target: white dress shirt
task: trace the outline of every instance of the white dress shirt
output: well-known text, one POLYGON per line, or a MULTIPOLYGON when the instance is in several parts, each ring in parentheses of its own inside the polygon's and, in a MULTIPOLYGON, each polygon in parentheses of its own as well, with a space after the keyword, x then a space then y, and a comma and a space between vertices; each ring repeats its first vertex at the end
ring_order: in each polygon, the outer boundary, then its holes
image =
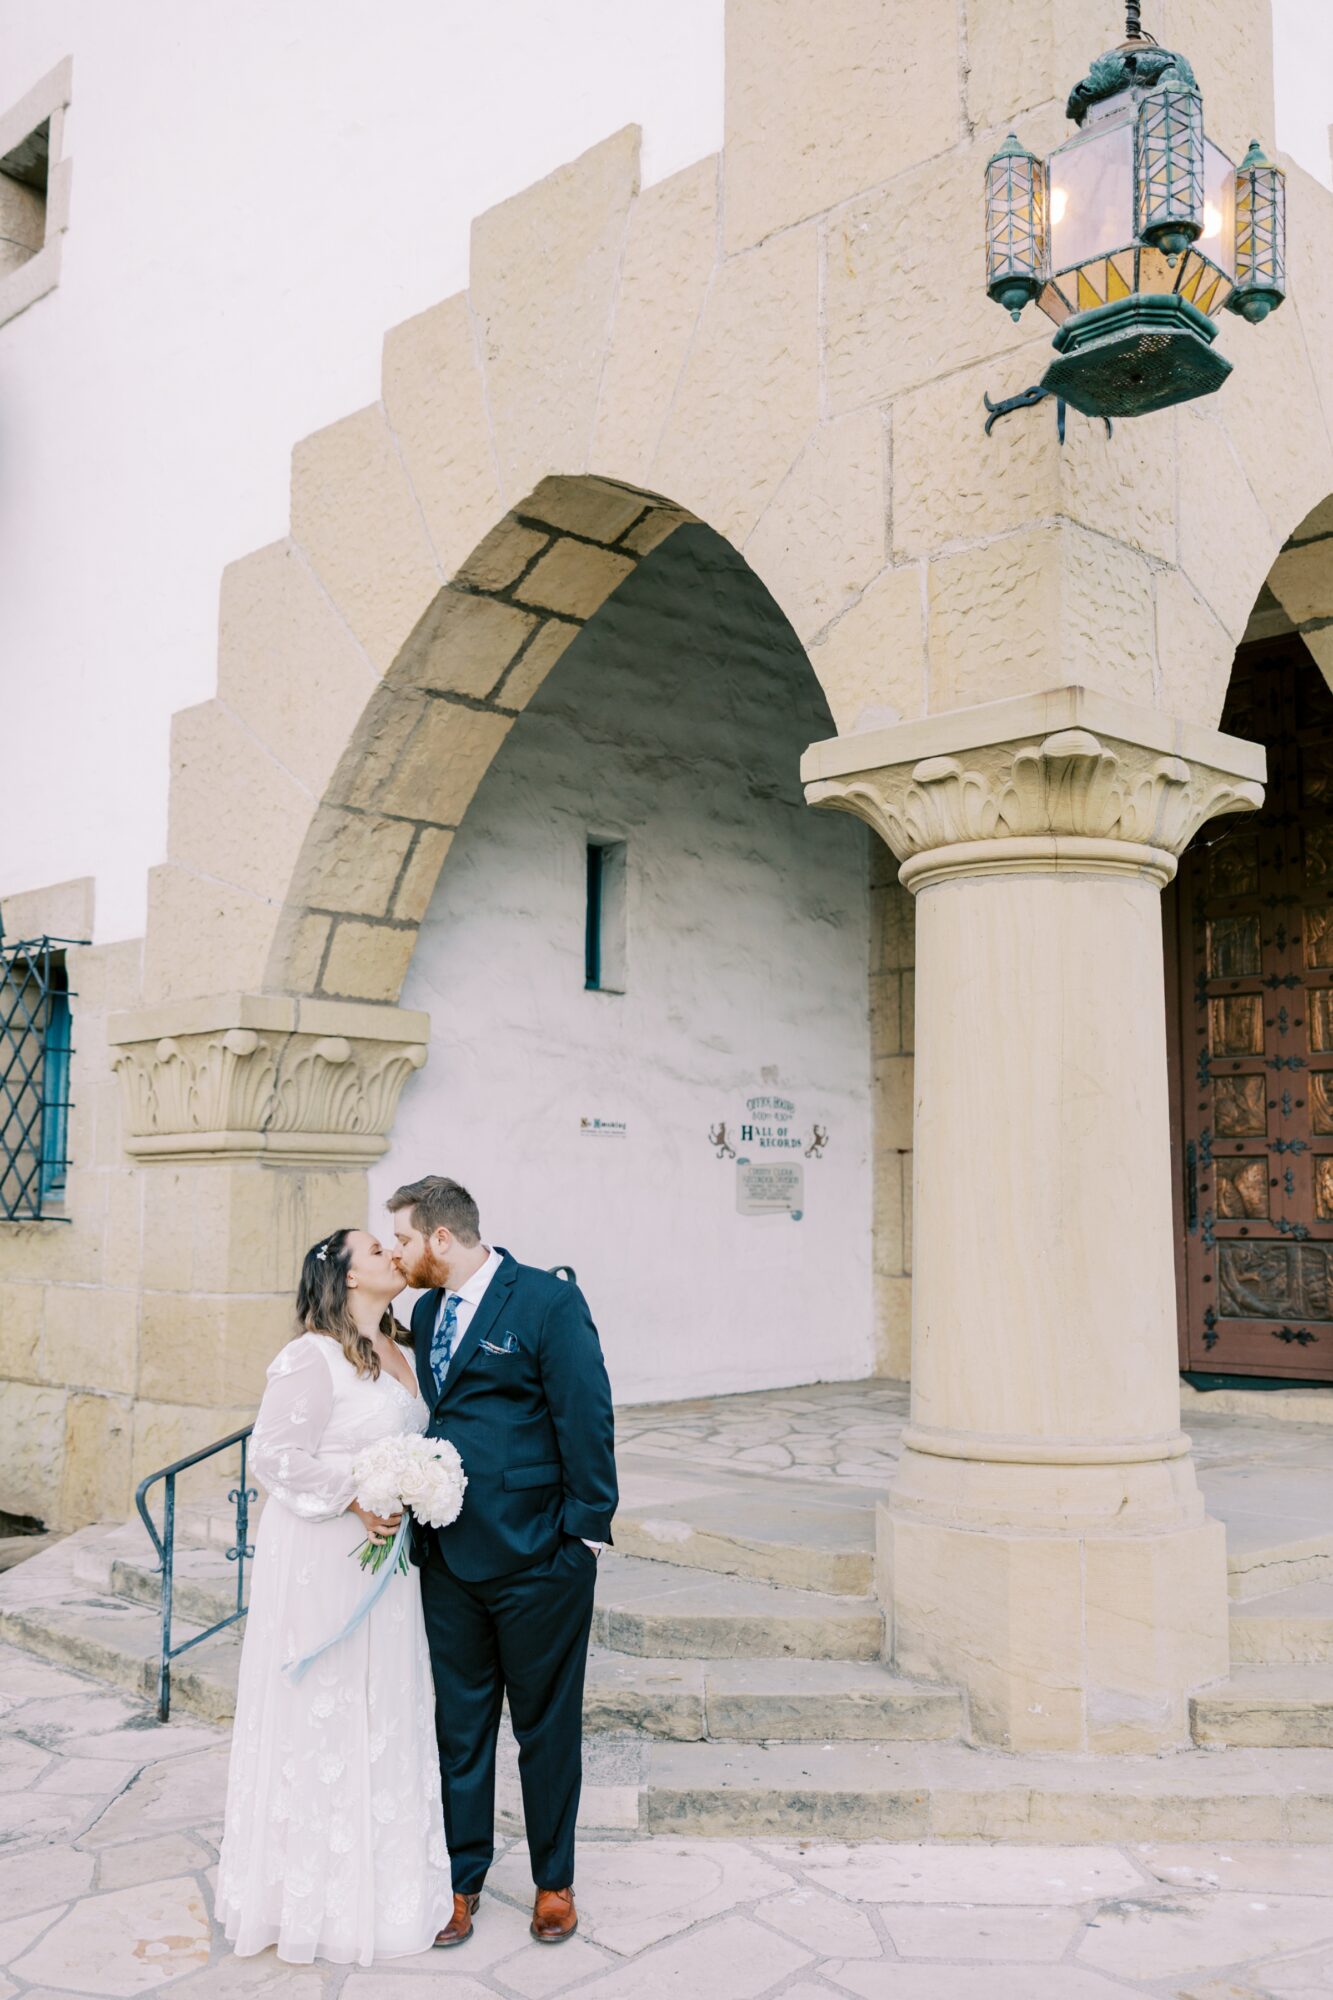
POLYGON ((443 1293, 437 1313, 436 1331, 443 1318, 449 1296, 458 1300, 456 1330, 452 1353, 456 1352, 467 1332, 478 1305, 503 1260, 492 1247, 488 1252, 487 1260, 461 1285, 443 1293))
MULTIPOLYGON (((450 1296, 458 1300, 456 1330, 451 1356, 456 1354, 474 1315, 492 1279, 501 1266, 501 1258, 494 1248, 490 1248, 486 1261, 461 1285, 443 1292, 437 1313, 436 1328, 437 1332, 450 1296)), ((581 1538, 596 1555, 600 1555, 605 1545, 599 1542, 581 1538)))

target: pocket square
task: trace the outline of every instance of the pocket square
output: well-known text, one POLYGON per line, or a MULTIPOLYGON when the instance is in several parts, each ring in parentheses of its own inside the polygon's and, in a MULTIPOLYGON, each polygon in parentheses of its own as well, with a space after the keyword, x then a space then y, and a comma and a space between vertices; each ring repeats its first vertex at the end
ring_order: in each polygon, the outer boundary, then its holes
POLYGON ((480 1344, 484 1351, 497 1355, 510 1355, 517 1352, 519 1345, 516 1335, 512 1332, 507 1332, 503 1337, 502 1343, 497 1344, 483 1339, 480 1344))

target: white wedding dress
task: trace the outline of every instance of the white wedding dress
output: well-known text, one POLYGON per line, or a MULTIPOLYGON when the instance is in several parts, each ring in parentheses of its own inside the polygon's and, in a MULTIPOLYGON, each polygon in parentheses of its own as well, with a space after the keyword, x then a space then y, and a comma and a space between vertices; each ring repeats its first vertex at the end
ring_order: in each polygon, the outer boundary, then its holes
POLYGON ((279 1958, 298 1964, 320 1959, 357 1964, 424 1951, 453 1914, 453 1899, 443 1826, 432 1679, 416 1568, 395 1576, 357 1630, 321 1655, 294 1686, 282 1669, 341 1630, 374 1580, 351 1556, 365 1536, 359 1517, 345 1511, 356 1490, 350 1469, 355 1454, 382 1436, 426 1430, 426 1403, 383 1370, 375 1381, 359 1375, 332 1338, 305 1333, 273 1361, 253 1433, 251 1466, 270 1496, 257 1531, 252 1586, 241 1661, 216 1909, 237 1955, 252 1955, 276 1943, 279 1958))

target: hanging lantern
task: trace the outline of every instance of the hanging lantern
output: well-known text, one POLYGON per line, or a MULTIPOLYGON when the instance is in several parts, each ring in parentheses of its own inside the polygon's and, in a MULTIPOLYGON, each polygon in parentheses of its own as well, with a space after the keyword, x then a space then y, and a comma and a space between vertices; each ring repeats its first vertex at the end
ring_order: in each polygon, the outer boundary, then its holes
POLYGON ((1234 177, 1236 284, 1227 302, 1231 310, 1256 324, 1282 303, 1285 293, 1285 177, 1281 169, 1266 158, 1257 140, 1252 142, 1234 177))
POLYGON ((1281 301, 1284 286, 1283 179, 1256 146, 1239 168, 1205 135, 1202 97, 1186 57, 1160 47, 1142 31, 1136 0, 1129 0, 1126 41, 1097 60, 1069 97, 1067 112, 1078 132, 1043 164, 1011 138, 987 166, 988 292, 1015 315, 1031 297, 1055 324, 1057 354, 1040 386, 1093 417, 1134 416, 1213 392, 1225 381, 1232 364, 1215 349, 1216 316, 1225 304, 1257 321, 1281 301))
POLYGON ((1012 132, 987 165, 986 192, 987 289, 989 296, 1008 310, 1016 321, 1024 306, 1043 291, 1049 264, 1047 173, 1045 161, 1025 150, 1012 132))

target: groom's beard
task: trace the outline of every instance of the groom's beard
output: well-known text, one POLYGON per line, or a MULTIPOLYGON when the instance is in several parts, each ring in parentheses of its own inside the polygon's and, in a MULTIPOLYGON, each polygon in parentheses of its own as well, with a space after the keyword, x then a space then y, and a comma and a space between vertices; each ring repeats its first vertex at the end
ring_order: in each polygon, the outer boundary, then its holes
POLYGON ((403 1267, 406 1286, 421 1291, 437 1288, 444 1288, 448 1282, 448 1270, 433 1253, 427 1252, 412 1265, 403 1267))

